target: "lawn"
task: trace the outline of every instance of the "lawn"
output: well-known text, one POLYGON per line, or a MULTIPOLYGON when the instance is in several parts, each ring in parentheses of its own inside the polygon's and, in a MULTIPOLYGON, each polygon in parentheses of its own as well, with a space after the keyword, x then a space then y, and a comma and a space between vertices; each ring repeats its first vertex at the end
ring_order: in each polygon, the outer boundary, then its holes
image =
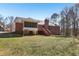
POLYGON ((58 37, 52 36, 43 36, 38 35, 34 36, 28 36, 20 37, 6 38, 0 38, 0 55, 8 56, 6 55, 11 56, 64 56, 75 55, 79 55, 79 40, 77 39, 76 38, 74 42, 73 43, 73 38, 58 37))

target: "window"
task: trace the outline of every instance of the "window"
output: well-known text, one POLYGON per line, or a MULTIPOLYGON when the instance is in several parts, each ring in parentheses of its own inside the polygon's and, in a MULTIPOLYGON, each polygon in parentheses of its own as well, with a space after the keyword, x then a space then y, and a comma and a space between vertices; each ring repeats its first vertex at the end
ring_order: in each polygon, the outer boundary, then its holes
POLYGON ((24 27, 31 27, 36 28, 37 27, 37 23, 29 22, 24 22, 24 27))

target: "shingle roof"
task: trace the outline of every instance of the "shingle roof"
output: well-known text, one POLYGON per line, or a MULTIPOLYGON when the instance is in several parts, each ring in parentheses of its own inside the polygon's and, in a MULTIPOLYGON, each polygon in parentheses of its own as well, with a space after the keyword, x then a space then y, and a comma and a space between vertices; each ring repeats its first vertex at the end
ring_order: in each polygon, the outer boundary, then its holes
POLYGON ((28 22, 40 22, 38 20, 34 19, 29 17, 29 18, 17 17, 16 17, 14 21, 17 22, 27 21, 28 22))

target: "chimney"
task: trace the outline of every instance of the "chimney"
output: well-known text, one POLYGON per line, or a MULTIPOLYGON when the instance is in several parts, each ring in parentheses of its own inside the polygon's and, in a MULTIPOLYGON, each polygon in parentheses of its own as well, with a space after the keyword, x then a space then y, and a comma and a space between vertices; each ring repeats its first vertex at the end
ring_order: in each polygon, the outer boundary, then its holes
POLYGON ((44 21, 45 23, 44 25, 47 29, 49 25, 49 20, 48 19, 44 19, 46 20, 44 21))

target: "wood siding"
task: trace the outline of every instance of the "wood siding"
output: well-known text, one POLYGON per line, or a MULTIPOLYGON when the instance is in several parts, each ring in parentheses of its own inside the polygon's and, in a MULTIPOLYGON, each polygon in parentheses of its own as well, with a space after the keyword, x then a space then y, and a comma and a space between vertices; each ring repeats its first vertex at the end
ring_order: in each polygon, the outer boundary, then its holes
POLYGON ((60 27, 58 26, 49 26, 49 30, 51 31, 51 34, 55 35, 59 35, 60 33, 60 27))

